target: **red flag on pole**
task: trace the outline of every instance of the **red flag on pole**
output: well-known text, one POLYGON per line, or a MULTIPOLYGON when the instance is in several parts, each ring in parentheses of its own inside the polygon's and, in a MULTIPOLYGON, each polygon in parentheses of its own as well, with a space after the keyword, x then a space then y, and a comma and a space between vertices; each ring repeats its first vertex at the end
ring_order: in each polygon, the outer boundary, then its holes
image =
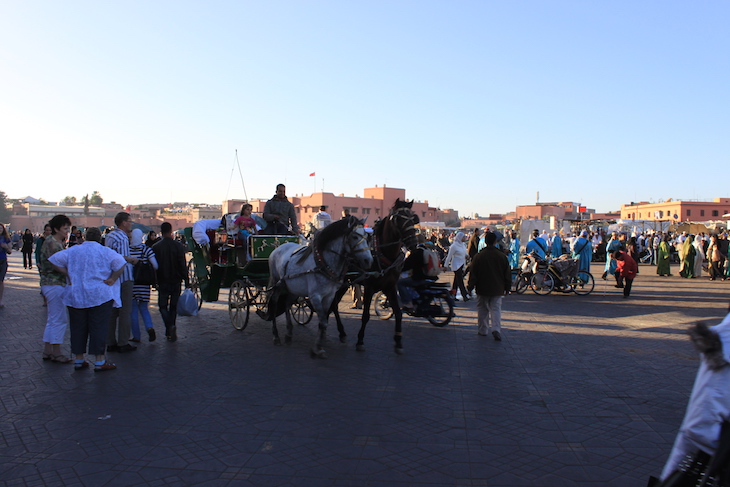
POLYGON ((310 177, 314 177, 315 176, 315 172, 313 172, 309 174, 310 177))

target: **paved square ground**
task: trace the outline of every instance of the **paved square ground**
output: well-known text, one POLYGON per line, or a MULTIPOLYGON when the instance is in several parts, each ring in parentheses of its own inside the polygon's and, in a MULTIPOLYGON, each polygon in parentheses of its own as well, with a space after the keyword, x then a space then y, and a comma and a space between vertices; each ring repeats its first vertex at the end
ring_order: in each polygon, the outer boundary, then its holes
MULTIPOLYGON (((505 298, 502 342, 477 335, 475 302, 459 303, 455 320, 443 329, 409 316, 404 320, 404 356, 393 354, 393 321, 371 320, 366 335, 366 353, 353 350, 359 322, 347 299, 341 306, 350 343, 339 344, 334 325, 329 328, 328 360, 310 359, 316 325, 297 326, 292 345, 273 347, 269 325, 256 316, 242 333, 231 328, 224 293, 219 303, 205 303, 199 316, 179 319, 179 341, 143 342, 135 353, 109 355, 119 368, 111 372, 73 371, 71 366, 41 361, 44 314, 36 270, 23 270, 19 253, 12 253, 6 282, 5 309, 0 310, 0 483, 10 486, 138 486, 197 485, 224 486, 492 486, 644 486, 649 475, 659 474, 682 418, 698 363, 683 330, 698 319, 719 323, 728 308, 730 282, 711 282, 706 278, 689 280, 656 276, 654 267, 642 266, 631 299, 625 300, 611 282, 600 281, 601 268, 594 264, 597 287, 591 296, 527 294, 505 298)), ((159 336, 164 329, 154 302, 150 305, 159 336)))

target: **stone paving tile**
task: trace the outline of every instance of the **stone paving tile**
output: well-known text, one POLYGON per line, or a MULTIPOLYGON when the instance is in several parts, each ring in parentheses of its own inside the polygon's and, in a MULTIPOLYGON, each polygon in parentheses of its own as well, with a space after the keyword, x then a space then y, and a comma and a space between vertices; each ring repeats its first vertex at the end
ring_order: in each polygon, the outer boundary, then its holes
MULTIPOLYGON (((218 303, 206 303, 199 317, 180 318, 178 343, 142 341, 136 353, 109 355, 120 368, 102 375, 40 360, 45 310, 38 295, 37 275, 23 270, 13 253, 6 283, 6 307, 0 314, 0 485, 304 486, 507 486, 644 486, 649 475, 659 473, 681 420, 698 363, 683 330, 699 318, 717 323, 726 312, 730 283, 655 277, 653 268, 643 265, 631 299, 624 301, 618 291, 600 279, 592 295, 510 296, 505 300, 503 342, 476 336, 474 302, 458 303, 456 318, 442 329, 415 318, 404 319, 405 356, 393 354, 393 322, 372 318, 367 328, 365 354, 353 351, 360 320, 345 301, 342 312, 349 343, 340 344, 333 324, 328 331, 328 360, 311 360, 308 351, 316 335, 316 325, 296 326, 292 345, 273 347, 270 326, 254 317, 242 333, 230 327, 224 291, 218 303)), ((152 303, 151 310, 158 333, 162 322, 152 303)))

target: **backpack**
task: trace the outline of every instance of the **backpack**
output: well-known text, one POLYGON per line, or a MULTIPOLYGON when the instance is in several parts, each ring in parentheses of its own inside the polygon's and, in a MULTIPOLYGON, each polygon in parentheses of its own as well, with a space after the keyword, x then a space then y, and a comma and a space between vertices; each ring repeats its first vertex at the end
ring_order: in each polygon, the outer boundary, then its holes
POLYGON ((424 267, 424 275, 431 277, 437 277, 441 272, 440 261, 439 254, 434 250, 425 248, 423 249, 424 267))

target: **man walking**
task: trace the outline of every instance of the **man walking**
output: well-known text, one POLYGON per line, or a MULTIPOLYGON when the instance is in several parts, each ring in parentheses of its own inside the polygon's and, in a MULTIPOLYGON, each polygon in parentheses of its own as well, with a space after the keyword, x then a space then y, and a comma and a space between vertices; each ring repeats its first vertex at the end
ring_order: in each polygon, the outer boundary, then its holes
POLYGON ((501 341, 501 306, 504 295, 508 293, 511 286, 511 271, 507 256, 496 247, 497 236, 490 232, 485 237, 486 247, 475 256, 472 262, 469 278, 469 289, 475 288, 477 295, 478 325, 478 334, 485 336, 491 331, 494 340, 501 341))
POLYGON ((115 224, 117 228, 108 234, 105 241, 105 245, 115 251, 123 257, 127 263, 119 280, 121 284, 121 308, 113 308, 109 325, 107 341, 107 351, 128 352, 134 351, 138 348, 128 343, 131 332, 131 319, 134 281, 133 276, 133 265, 138 262, 138 258, 130 256, 129 234, 131 233, 133 223, 130 214, 126 212, 119 212, 115 217, 115 224))
POLYGON ((185 286, 189 288, 189 279, 187 272, 185 258, 185 248, 173 238, 172 227, 168 221, 161 224, 162 239, 152 247, 158 264, 157 276, 159 309, 165 325, 167 339, 173 342, 177 340, 176 326, 177 306, 181 291, 181 281, 185 281, 185 286))

